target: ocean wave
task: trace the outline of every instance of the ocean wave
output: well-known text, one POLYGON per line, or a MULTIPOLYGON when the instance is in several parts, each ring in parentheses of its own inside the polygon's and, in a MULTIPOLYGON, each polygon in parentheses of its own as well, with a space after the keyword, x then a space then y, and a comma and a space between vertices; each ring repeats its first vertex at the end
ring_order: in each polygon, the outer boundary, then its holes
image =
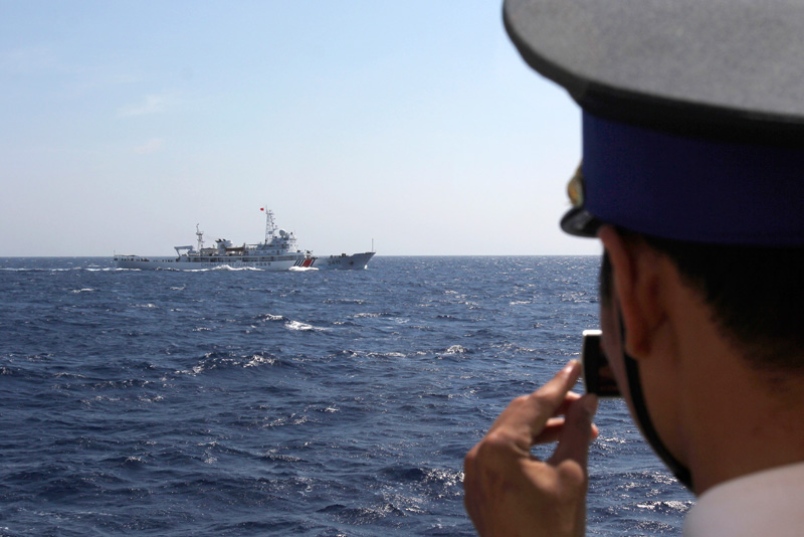
POLYGON ((640 509, 644 509, 652 511, 665 511, 683 513, 691 509, 693 502, 689 501, 686 502, 682 501, 652 501, 648 502, 639 503, 635 506, 640 509))
POLYGON ((204 354, 200 361, 187 369, 176 370, 174 374, 197 376, 209 372, 216 371, 235 370, 247 368, 254 368, 264 366, 273 366, 281 363, 276 356, 263 353, 255 353, 247 355, 242 355, 231 352, 212 351, 204 354))
POLYGON ((310 324, 305 323, 298 321, 292 320, 288 320, 284 325, 288 330, 295 331, 324 331, 328 330, 327 328, 317 327, 310 324))
POLYGON ((388 312, 366 312, 362 313, 358 313, 351 316, 356 319, 361 319, 366 318, 370 319, 379 318, 391 318, 395 316, 395 314, 388 312))
POLYGON ((461 345, 452 345, 442 354, 447 355, 451 355, 464 354, 468 352, 466 348, 461 345))
POLYGON ((288 319, 281 315, 276 315, 268 313, 262 314, 256 317, 257 320, 273 322, 278 321, 287 321, 288 319))
POLYGON ((246 363, 243 367, 255 367, 266 364, 269 365, 274 365, 277 363, 277 359, 275 357, 267 356, 263 356, 255 354, 251 358, 251 360, 246 363))

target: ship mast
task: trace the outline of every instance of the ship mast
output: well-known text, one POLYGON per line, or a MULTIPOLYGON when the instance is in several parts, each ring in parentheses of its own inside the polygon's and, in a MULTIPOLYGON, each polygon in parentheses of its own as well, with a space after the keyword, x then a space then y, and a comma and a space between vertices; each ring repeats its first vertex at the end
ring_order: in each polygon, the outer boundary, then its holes
POLYGON ((275 226, 274 216, 272 211, 264 208, 266 215, 265 245, 267 245, 273 237, 276 230, 276 224, 275 226))
POLYGON ((196 232, 197 240, 198 250, 200 253, 203 247, 203 232, 199 230, 199 224, 197 224, 196 227, 196 232))

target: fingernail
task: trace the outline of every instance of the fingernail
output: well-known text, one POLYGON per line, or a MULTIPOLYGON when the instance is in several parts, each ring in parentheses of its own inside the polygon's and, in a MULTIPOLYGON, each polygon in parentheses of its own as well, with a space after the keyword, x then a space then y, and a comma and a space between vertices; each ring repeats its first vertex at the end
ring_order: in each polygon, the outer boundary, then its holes
POLYGON ((583 406, 592 417, 595 414, 598 408, 598 399, 597 395, 591 394, 584 395, 583 402, 582 401, 583 406))

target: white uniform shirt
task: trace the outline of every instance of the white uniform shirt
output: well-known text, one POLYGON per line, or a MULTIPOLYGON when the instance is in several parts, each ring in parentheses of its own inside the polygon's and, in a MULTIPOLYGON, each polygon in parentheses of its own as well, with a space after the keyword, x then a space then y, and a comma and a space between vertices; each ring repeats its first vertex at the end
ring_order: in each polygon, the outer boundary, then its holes
POLYGON ((706 491, 698 500, 685 519, 683 533, 684 537, 746 537, 750 536, 773 537, 801 537, 804 533, 804 462, 751 474, 722 483, 706 491))

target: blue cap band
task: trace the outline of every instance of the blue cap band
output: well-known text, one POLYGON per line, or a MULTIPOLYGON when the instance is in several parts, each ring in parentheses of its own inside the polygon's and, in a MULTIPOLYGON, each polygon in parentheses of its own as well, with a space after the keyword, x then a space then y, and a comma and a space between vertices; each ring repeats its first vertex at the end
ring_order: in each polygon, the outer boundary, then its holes
POLYGON ((664 238, 707 243, 765 246, 804 246, 804 149, 724 142, 683 137, 603 119, 583 111, 583 148, 584 210, 604 222, 618 225, 633 231, 664 238))

